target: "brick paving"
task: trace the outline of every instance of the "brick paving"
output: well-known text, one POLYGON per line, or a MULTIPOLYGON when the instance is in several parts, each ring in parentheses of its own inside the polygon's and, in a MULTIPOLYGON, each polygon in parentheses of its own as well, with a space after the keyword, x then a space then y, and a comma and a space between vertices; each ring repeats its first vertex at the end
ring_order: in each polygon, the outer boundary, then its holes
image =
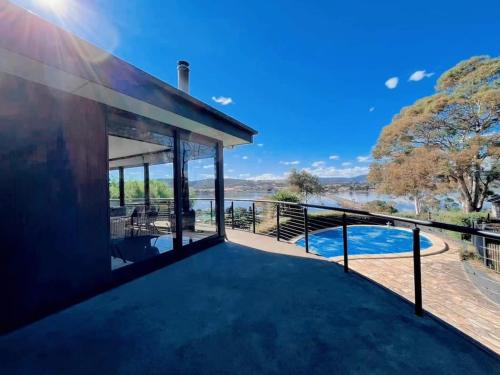
MULTIPOLYGON (((421 257, 422 269, 423 301, 424 309, 450 324, 500 355, 500 306, 483 295, 469 279, 459 258, 457 245, 452 242, 447 242, 449 247, 447 251, 437 254, 421 257)), ((413 275, 413 264, 411 256, 399 258, 366 258, 350 259, 349 264, 350 268, 397 293, 412 302, 414 298, 413 275)), ((278 242, 272 238, 240 231, 228 230, 227 236, 230 241, 262 250, 295 256, 321 258, 311 254, 306 254, 303 248, 284 242, 278 242)), ((342 264, 341 259, 335 262, 342 264)))

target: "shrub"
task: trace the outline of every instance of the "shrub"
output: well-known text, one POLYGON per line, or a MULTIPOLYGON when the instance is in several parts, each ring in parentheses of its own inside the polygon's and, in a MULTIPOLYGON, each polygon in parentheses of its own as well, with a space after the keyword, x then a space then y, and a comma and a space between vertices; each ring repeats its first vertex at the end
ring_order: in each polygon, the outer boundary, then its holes
POLYGON ((477 256, 475 247, 464 243, 461 247, 459 251, 459 255, 460 259, 464 261, 470 259, 475 259, 476 257, 477 256))
POLYGON ((270 198, 272 200, 283 202, 300 203, 301 201, 300 195, 296 193, 289 190, 283 189, 275 192, 270 198))
POLYGON ((393 214, 398 212, 398 210, 397 210, 392 202, 388 202, 381 200, 375 200, 365 203, 363 206, 364 209, 371 212, 380 213, 384 213, 393 214))
POLYGON ((432 218, 433 221, 439 221, 451 224, 466 226, 471 226, 474 221, 482 222, 486 220, 488 213, 486 212, 479 212, 465 213, 461 211, 455 210, 453 211, 441 211, 433 215, 432 218))

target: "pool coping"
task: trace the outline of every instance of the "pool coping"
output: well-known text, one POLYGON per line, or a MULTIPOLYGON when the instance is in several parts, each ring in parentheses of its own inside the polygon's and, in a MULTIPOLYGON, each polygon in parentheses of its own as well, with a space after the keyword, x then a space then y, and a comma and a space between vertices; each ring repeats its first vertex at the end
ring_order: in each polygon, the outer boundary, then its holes
MULTIPOLYGON (((421 251, 421 256, 428 256, 442 253, 448 250, 449 248, 446 242, 442 239, 434 234, 421 230, 421 234, 432 242, 432 246, 429 248, 421 251)), ((348 255, 349 260, 362 259, 386 259, 409 258, 413 257, 413 251, 402 252, 389 254, 370 254, 348 255)), ((328 257, 318 254, 310 250, 309 253, 333 262, 343 261, 343 255, 328 257)), ((311 235, 338 228, 342 228, 339 226, 337 227, 333 227, 325 228, 310 232, 309 235, 311 235)), ((290 240, 291 243, 304 250, 304 247, 298 245, 296 242, 306 236, 300 235, 290 240)), ((363 226, 370 227, 377 226, 381 227, 382 225, 353 224, 347 227, 358 227, 363 226)), ((392 228, 411 232, 411 229, 399 227, 389 227, 392 228)))

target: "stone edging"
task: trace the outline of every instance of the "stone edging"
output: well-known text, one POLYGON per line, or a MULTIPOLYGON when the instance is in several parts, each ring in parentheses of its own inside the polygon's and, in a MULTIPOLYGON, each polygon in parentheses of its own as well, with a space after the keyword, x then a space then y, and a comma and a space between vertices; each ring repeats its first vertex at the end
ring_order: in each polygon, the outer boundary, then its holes
MULTIPOLYGON (((446 242, 442 239, 434 234, 428 232, 422 231, 420 232, 434 244, 428 249, 421 251, 421 256, 423 257, 442 253, 448 250, 449 248, 446 242)), ((388 259, 409 258, 413 258, 413 251, 407 252, 385 254, 349 255, 349 260, 364 259, 388 259)), ((333 262, 343 261, 343 256, 327 257, 311 252, 310 253, 333 262)), ((302 235, 291 240, 292 244, 299 248, 304 249, 303 247, 296 245, 296 241, 305 237, 302 235)), ((310 235, 333 229, 334 228, 325 228, 310 233, 310 235)), ((397 228, 402 230, 411 231, 410 229, 397 227, 397 228)), ((372 225, 350 225, 353 226, 374 226, 372 225)))

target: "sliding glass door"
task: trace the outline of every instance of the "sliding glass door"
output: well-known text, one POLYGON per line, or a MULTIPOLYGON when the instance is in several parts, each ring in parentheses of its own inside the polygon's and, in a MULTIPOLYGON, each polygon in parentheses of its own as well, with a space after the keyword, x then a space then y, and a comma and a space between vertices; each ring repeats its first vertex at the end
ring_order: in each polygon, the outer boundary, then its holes
POLYGON ((184 138, 180 141, 181 169, 181 201, 183 226, 183 240, 192 243, 217 234, 216 206, 217 208, 216 195, 216 143, 192 135, 184 138))
POLYGON ((143 262, 173 250, 176 235, 175 214, 175 204, 173 187, 174 153, 174 135, 170 129, 163 127, 156 131, 154 127, 135 118, 112 116, 108 131, 110 183, 110 241, 112 270, 143 262))
POLYGON ((124 114, 111 114, 108 126, 109 159, 110 231, 110 241, 112 270, 136 264, 172 251, 187 251, 185 247, 218 234, 217 193, 217 143, 204 137, 176 130, 163 124, 134 117, 128 117, 124 114))

